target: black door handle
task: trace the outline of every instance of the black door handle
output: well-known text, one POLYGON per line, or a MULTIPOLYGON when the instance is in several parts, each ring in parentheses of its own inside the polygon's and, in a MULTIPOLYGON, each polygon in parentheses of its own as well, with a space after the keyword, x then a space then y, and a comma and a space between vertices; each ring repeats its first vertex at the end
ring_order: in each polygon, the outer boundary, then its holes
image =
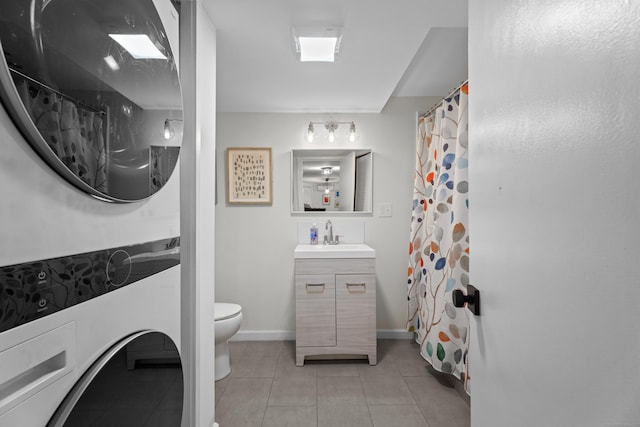
POLYGON ((453 303, 455 307, 464 307, 465 303, 466 303, 469 310, 475 315, 480 315, 480 292, 475 287, 471 285, 467 285, 467 294, 466 296, 462 290, 457 289, 452 292, 452 297, 453 303))

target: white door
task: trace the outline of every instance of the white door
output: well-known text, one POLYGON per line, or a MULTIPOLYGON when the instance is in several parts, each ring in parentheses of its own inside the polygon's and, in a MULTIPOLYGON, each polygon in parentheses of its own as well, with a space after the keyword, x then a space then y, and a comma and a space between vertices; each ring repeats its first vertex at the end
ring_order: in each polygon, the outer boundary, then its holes
POLYGON ((470 213, 472 282, 481 291, 482 315, 472 319, 470 356, 472 427, 640 427, 640 273, 640 165, 640 4, 618 0, 604 2, 487 0, 469 3, 470 153, 471 192, 470 213))

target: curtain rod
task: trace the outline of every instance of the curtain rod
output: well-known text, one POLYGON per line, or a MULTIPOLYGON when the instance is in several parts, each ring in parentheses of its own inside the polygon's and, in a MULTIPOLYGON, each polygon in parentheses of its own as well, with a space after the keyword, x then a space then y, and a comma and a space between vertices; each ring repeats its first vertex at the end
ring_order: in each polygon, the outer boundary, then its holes
POLYGON ((461 87, 468 83, 468 79, 462 82, 447 95, 430 108, 428 109, 426 113, 425 113, 420 116, 426 117, 430 115, 434 110, 442 104, 442 101, 453 96, 453 94, 461 89, 461 87))
POLYGON ((63 93, 33 78, 11 67, 8 67, 10 71, 50 91, 59 95, 64 98, 73 102, 76 106, 80 106, 87 109, 100 114, 106 114, 106 111, 97 107, 87 104, 69 95, 63 93))

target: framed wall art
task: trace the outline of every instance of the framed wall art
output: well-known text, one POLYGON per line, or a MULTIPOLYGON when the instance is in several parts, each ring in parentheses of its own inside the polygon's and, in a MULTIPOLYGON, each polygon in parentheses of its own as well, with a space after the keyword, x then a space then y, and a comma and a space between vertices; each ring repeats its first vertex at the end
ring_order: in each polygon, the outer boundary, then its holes
POLYGON ((226 163, 227 177, 227 204, 272 204, 272 151, 271 147, 258 148, 235 148, 231 147, 227 149, 226 163))

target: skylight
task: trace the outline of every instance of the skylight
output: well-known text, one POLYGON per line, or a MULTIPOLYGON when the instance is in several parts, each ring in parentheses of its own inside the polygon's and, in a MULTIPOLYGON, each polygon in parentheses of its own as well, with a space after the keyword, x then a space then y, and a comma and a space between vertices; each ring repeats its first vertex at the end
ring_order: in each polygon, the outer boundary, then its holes
POLYGON ((152 42, 146 34, 110 34, 108 35, 130 53, 133 58, 138 59, 168 59, 152 42))

